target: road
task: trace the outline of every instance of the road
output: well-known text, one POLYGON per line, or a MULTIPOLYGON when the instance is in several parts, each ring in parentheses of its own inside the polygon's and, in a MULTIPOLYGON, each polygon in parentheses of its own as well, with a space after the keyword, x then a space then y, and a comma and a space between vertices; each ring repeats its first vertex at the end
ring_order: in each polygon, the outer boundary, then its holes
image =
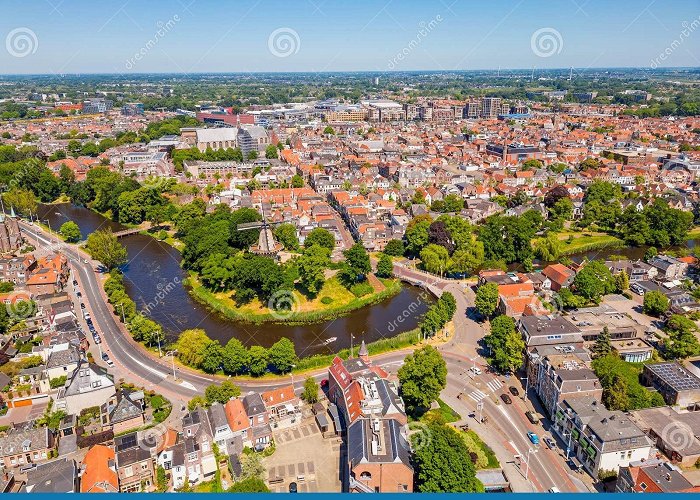
MULTIPOLYGON (((457 305, 455 317, 455 335, 439 347, 448 367, 448 386, 444 393, 459 414, 468 415, 476 410, 477 398, 484 403, 483 415, 489 418, 488 432, 502 438, 499 447, 501 461, 514 459, 508 453, 524 457, 532 446, 526 435, 528 429, 542 434, 542 429, 529 423, 524 414, 528 403, 519 401, 511 405, 498 404, 498 395, 507 390, 507 386, 486 371, 485 361, 477 355, 478 340, 484 336, 484 327, 469 317, 467 312, 474 299, 473 291, 463 283, 440 279, 398 263, 394 266, 394 273, 403 279, 424 284, 437 293, 448 291, 454 295, 457 305), (466 375, 468 366, 479 365, 484 373, 471 378, 466 375)), ((175 403, 184 403, 197 394, 201 394, 207 386, 225 378, 201 374, 176 365, 177 379, 173 377, 171 361, 155 356, 133 341, 124 327, 116 318, 106 300, 96 262, 76 246, 60 243, 60 251, 68 258, 74 274, 81 287, 84 301, 103 340, 102 346, 116 365, 112 370, 116 375, 162 394, 175 403)), ((587 491, 570 480, 564 460, 554 452, 541 448, 531 455, 528 477, 536 491, 545 491, 555 485, 562 491, 587 491)), ((288 377, 283 379, 267 380, 235 380, 243 393, 253 390, 264 391, 293 383, 299 391, 304 382, 303 377, 288 377)), ((40 245, 57 247, 56 237, 30 224, 22 222, 22 228, 26 235, 40 245)), ((376 356, 372 361, 395 373, 409 350, 403 350, 376 356)), ((318 380, 326 377, 327 369, 322 369, 310 373, 318 380)))

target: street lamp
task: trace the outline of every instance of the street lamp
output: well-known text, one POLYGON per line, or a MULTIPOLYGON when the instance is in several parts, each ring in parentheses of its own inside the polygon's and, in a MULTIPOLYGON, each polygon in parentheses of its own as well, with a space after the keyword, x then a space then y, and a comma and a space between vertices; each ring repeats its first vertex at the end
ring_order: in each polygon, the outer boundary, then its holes
POLYGON ((172 361, 172 365, 173 377, 176 382, 177 379, 175 369, 174 360, 175 356, 178 352, 178 350, 172 350, 166 352, 165 356, 171 356, 172 361))
MULTIPOLYGON (((526 463, 526 469, 525 476, 526 482, 529 481, 528 477, 530 468, 529 465, 530 460, 530 456, 533 452, 535 455, 538 451, 539 450, 535 450, 531 447, 528 448, 526 463)), ((533 488, 534 490, 534 486, 533 484, 533 488)))
POLYGON ((123 302, 121 302, 117 304, 121 307, 122 315, 122 321, 125 325, 126 324, 125 317, 124 306, 123 302))

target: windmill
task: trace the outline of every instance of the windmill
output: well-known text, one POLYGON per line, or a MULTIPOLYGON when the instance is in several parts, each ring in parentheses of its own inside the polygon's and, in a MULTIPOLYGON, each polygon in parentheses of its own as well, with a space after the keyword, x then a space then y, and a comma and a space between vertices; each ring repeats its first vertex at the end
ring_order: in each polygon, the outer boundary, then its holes
POLYGON ((283 245, 275 240, 272 229, 272 224, 270 224, 266 218, 264 204, 261 203, 262 221, 247 223, 242 223, 237 226, 237 231, 244 231, 252 229, 260 229, 260 232, 257 244, 254 244, 249 247, 249 252, 259 255, 271 257, 276 257, 279 252, 283 249, 283 245))

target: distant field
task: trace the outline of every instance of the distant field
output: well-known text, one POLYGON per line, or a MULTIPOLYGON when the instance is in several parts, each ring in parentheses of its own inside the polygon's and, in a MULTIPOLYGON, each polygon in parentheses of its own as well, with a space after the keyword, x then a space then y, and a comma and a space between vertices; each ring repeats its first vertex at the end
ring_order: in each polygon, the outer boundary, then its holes
POLYGON ((562 251, 562 255, 568 255, 606 248, 624 247, 624 241, 616 237, 602 233, 594 233, 582 231, 583 232, 565 232, 558 235, 559 239, 563 242, 562 251), (572 241, 568 241, 570 236, 574 237, 572 241))

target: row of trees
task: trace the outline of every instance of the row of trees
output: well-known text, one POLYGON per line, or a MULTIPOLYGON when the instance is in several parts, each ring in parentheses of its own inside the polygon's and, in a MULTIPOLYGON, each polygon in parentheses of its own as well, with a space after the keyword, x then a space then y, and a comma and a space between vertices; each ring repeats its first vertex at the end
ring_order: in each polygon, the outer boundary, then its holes
POLYGON ((174 346, 178 353, 178 358, 186 365, 212 373, 222 372, 229 375, 237 375, 248 374, 259 377, 269 371, 273 371, 277 373, 288 373, 298 361, 293 342, 286 338, 282 338, 268 349, 261 346, 252 346, 248 349, 237 339, 230 339, 224 347, 216 340, 210 339, 202 329, 190 329, 182 332, 174 346))
POLYGON ((450 292, 444 291, 436 303, 430 307, 424 316, 421 322, 420 327, 422 335, 426 338, 432 337, 439 331, 444 328, 446 324, 452 320, 456 311, 456 301, 454 297, 450 292))

